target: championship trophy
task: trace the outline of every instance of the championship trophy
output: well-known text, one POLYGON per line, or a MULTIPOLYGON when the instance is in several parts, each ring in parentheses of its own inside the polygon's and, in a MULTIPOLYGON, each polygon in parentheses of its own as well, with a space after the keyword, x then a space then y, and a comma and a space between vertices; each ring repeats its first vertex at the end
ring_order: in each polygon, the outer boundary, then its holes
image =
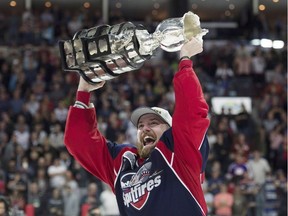
POLYGON ((112 26, 106 25, 97 26, 92 28, 78 31, 74 36, 72 40, 65 40, 59 41, 59 46, 63 70, 66 71, 77 71, 89 84, 96 84, 104 80, 109 80, 114 78, 123 73, 139 69, 147 59, 151 58, 159 47, 168 52, 179 52, 183 44, 194 37, 200 41, 204 35, 208 33, 208 29, 201 29, 199 17, 195 14, 191 12, 186 12, 183 17, 177 18, 169 18, 159 23, 154 33, 150 34, 142 25, 135 25, 131 22, 126 22, 118 24, 112 26))

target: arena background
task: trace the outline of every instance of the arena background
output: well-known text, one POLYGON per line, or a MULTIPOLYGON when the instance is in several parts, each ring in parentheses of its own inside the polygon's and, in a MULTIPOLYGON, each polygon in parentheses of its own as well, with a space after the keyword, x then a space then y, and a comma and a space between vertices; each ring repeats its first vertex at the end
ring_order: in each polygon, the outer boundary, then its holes
MULTIPOLYGON (((190 10, 199 15, 202 27, 210 31, 204 38, 204 51, 193 59, 195 69, 203 86, 205 96, 210 106, 211 125, 208 132, 211 149, 206 172, 206 179, 203 188, 211 216, 218 210, 217 202, 225 193, 232 194, 233 204, 227 207, 232 209, 232 215, 262 215, 266 216, 287 215, 287 0, 147 0, 143 1, 129 0, 89 0, 20 0, 16 1, 0 0, 0 196, 9 203, 11 215, 43 216, 58 215, 109 215, 107 208, 117 211, 113 194, 105 185, 85 171, 68 153, 63 143, 63 135, 68 107, 74 103, 74 96, 77 88, 78 74, 70 72, 64 72, 61 67, 58 45, 58 40, 71 39, 77 30, 104 24, 112 25, 128 21, 143 24, 150 32, 154 31, 159 22, 167 18, 180 17, 186 12, 190 10)), ((92 100, 97 110, 100 130, 105 134, 107 138, 118 143, 135 142, 135 129, 128 120, 132 109, 142 105, 165 107, 173 114, 174 96, 171 81, 177 66, 178 53, 169 53, 159 50, 156 56, 146 62, 141 69, 124 74, 106 83, 104 88, 94 93, 92 100)))

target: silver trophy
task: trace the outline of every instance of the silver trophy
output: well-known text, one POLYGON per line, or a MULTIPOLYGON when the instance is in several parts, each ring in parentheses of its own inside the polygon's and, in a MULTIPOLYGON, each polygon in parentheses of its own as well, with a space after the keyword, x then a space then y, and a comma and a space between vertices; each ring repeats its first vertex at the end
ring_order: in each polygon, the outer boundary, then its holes
POLYGON ((72 40, 65 40, 59 41, 59 46, 63 70, 66 71, 77 71, 85 80, 91 84, 96 84, 104 80, 109 80, 114 78, 123 73, 139 69, 145 61, 153 56, 158 48, 160 48, 168 52, 176 52, 180 50, 183 44, 194 37, 199 40, 209 31, 200 27, 200 21, 198 16, 191 12, 186 12, 183 17, 177 18, 169 18, 159 23, 154 33, 150 34, 142 25, 136 25, 130 22, 121 23, 113 26, 105 25, 97 26, 92 28, 79 31, 75 34, 72 40))

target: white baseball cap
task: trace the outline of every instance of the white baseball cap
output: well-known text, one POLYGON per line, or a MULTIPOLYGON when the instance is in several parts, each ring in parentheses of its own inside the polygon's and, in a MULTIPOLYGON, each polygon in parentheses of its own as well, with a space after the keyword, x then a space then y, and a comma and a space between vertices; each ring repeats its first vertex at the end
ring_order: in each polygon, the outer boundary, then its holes
POLYGON ((158 116, 163 120, 171 127, 172 125, 172 118, 168 111, 162 108, 156 107, 141 107, 134 110, 131 115, 131 122, 137 127, 138 122, 140 118, 140 117, 146 114, 154 114, 158 116))

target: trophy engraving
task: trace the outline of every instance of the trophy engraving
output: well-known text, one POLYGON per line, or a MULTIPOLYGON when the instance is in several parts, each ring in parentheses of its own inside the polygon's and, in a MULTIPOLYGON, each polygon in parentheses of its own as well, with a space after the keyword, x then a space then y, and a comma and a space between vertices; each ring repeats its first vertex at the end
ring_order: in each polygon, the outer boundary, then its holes
POLYGON ((131 22, 126 22, 111 26, 107 25, 98 26, 88 29, 81 30, 75 34, 72 40, 65 40, 59 41, 59 46, 63 70, 66 71, 77 71, 85 80, 91 84, 95 84, 104 80, 109 80, 114 78, 123 73, 139 69, 147 59, 151 58, 157 49, 160 48, 168 52, 175 52, 179 51, 184 43, 194 37, 200 40, 209 30, 200 28, 200 21, 198 16, 191 12, 186 12, 183 17, 177 18, 169 18, 159 23, 154 33, 150 34, 143 25, 136 25, 131 22))

